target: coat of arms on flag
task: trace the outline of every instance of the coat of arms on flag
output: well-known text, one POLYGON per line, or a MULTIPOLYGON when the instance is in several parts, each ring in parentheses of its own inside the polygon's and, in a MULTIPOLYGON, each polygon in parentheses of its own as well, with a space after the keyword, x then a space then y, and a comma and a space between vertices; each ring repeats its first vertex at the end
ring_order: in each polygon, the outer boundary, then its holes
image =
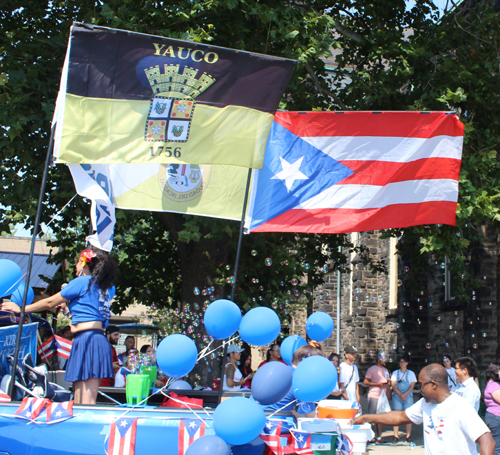
POLYGON ((205 435, 205 422, 199 419, 180 419, 178 439, 178 455, 184 455, 188 447, 197 439, 205 435))
POLYGON ((112 423, 110 429, 108 448, 107 455, 134 455, 135 451, 136 434, 137 426, 137 418, 133 418, 121 417, 112 423))

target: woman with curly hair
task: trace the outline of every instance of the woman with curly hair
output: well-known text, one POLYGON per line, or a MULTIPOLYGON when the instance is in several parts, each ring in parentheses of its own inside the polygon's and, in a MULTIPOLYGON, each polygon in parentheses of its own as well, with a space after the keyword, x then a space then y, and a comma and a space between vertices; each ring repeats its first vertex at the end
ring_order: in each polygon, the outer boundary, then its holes
MULTIPOLYGON (((59 293, 30 305, 26 307, 25 312, 35 313, 57 308, 62 308, 66 315, 71 314, 72 320, 71 331, 74 337, 70 356, 66 367, 65 380, 74 384, 74 404, 95 404, 99 386, 100 378, 112 378, 114 374, 110 344, 104 334, 103 330, 109 323, 111 301, 115 293, 114 285, 118 270, 115 260, 112 256, 99 250, 86 249, 80 254, 76 266, 77 277, 68 283, 59 293)), ((2 304, 1 309, 12 312, 19 313, 21 308, 11 301, 2 304)))
POLYGON ((496 444, 494 455, 500 455, 500 375, 500 364, 492 363, 488 368, 485 374, 485 378, 487 382, 484 392, 484 401, 487 407, 485 417, 485 422, 490 430, 496 444))

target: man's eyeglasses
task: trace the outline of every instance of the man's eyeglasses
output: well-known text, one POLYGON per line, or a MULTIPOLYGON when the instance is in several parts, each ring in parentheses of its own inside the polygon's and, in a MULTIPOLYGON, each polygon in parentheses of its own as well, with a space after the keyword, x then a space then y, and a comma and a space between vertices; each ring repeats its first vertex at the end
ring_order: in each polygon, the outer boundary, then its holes
POLYGON ((422 391, 424 389, 425 385, 435 382, 433 381, 432 380, 427 382, 421 383, 420 390, 422 391))

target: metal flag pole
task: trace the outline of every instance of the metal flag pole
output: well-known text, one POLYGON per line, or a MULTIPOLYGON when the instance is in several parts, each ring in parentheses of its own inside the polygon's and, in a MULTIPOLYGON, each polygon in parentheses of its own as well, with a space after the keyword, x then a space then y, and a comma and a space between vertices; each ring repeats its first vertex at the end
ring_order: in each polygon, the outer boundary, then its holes
MULTIPOLYGON (((236 255, 234 271, 234 280, 232 284, 231 297, 230 301, 234 301, 238 270, 243 235, 244 225, 250 185, 252 173, 252 168, 249 168, 248 173, 244 199, 241 219, 239 236, 236 255)), ((227 343, 224 344, 222 367, 221 368, 221 382, 219 386, 218 404, 221 402, 223 390, 224 374, 225 366, 225 362, 227 355, 227 343)))
MULTIPOLYGON (((341 293, 341 275, 340 268, 337 272, 337 312, 336 310, 337 315, 336 317, 337 323, 336 340, 337 348, 337 352, 340 356, 340 315, 341 293)), ((340 245, 338 248, 339 253, 342 253, 342 248, 340 245)))
POLYGON ((13 361, 12 372, 8 393, 12 399, 14 395, 14 390, 16 373, 19 353, 22 334, 22 330, 25 313, 25 309, 27 298, 32 267, 35 245, 41 219, 42 204, 47 180, 48 172, 52 158, 53 146, 53 142, 56 123, 54 123, 51 129, 50 139, 46 159, 38 203, 36 218, 32 237, 29 257, 25 282, 24 292, 19 319, 19 323, 13 361))

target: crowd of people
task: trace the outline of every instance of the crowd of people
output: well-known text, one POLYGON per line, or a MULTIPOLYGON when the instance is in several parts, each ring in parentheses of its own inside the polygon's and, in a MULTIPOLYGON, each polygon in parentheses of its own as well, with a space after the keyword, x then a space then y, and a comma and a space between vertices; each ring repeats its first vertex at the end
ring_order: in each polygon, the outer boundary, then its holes
MULTIPOLYGON (((443 365, 431 364, 422 369, 417 376, 409 367, 409 358, 401 355, 397 360, 397 368, 390 373, 387 367, 389 356, 385 350, 377 353, 376 364, 367 369, 362 383, 357 365, 358 353, 354 346, 349 345, 344 347, 344 361, 338 353, 330 354, 329 359, 338 371, 337 382, 328 399, 350 401, 360 403, 360 384, 367 387, 367 408, 359 411, 352 424, 373 423, 376 436, 370 443, 380 444, 399 443, 399 426, 406 426, 405 442, 412 446, 412 424, 423 424, 426 454, 477 454, 476 445, 480 448, 481 454, 500 454, 500 364, 492 363, 485 373, 485 386, 482 395, 479 387, 477 363, 471 357, 460 357, 454 360, 447 354, 442 357, 443 365), (392 441, 382 438, 383 425, 393 426, 392 441), (482 399, 486 408, 484 422, 478 413, 482 399), (421 397, 413 400, 418 387, 421 397)), ((251 352, 249 347, 243 348, 231 345, 228 350, 223 387, 228 392, 250 387, 254 373, 251 368, 251 352)), ((294 398, 292 391, 284 400, 265 408, 271 410, 291 410, 299 415, 313 416, 314 403, 302 403, 294 398)), ((307 345, 297 350, 290 367, 292 371, 302 359, 311 355, 324 355, 317 342, 314 346, 307 345)), ((273 361, 282 361, 278 343, 268 347, 266 359, 258 367, 273 361)))

